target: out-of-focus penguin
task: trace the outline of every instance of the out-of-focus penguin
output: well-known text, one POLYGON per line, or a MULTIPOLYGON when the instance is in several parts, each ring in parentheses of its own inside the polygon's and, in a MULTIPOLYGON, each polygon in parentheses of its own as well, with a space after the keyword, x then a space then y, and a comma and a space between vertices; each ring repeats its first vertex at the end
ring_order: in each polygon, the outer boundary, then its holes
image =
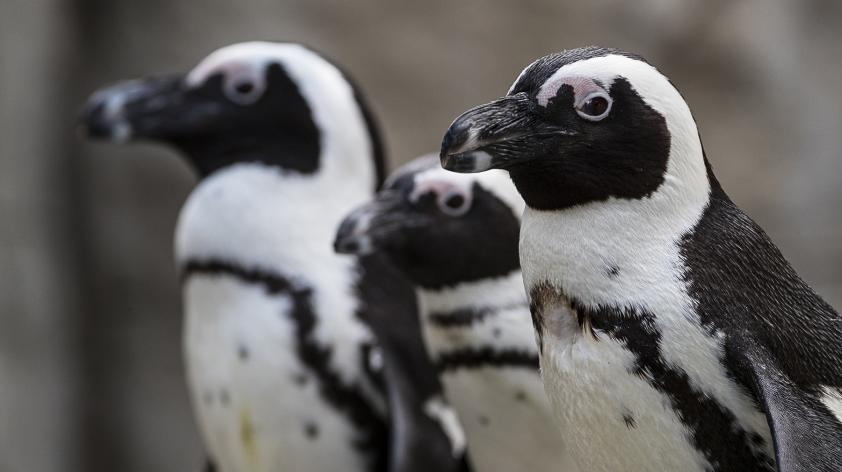
POLYGON ((539 375, 537 348, 518 261, 519 219, 525 205, 507 175, 500 171, 468 176, 442 170, 436 156, 425 156, 410 163, 391 176, 373 201, 355 210, 340 226, 336 243, 339 250, 360 254, 383 253, 415 283, 423 334, 430 354, 439 367, 447 396, 454 406, 465 429, 471 462, 479 471, 574 471, 552 418, 552 412, 539 375))
POLYGON ((354 258, 334 254, 332 244, 336 226, 350 209, 371 197, 385 170, 378 132, 357 90, 336 66, 305 46, 289 43, 250 42, 224 47, 208 56, 186 75, 140 79, 101 90, 92 96, 83 113, 83 124, 89 135, 118 141, 149 140, 171 145, 183 153, 201 178, 183 208, 176 233, 176 258, 182 275, 185 316, 185 349, 189 385, 201 432, 216 469, 223 471, 355 471, 455 469, 463 465, 440 422, 424 413, 424 403, 439 394, 435 372, 423 349, 410 287, 380 257, 354 258), (394 318, 407 320, 397 330, 394 318))

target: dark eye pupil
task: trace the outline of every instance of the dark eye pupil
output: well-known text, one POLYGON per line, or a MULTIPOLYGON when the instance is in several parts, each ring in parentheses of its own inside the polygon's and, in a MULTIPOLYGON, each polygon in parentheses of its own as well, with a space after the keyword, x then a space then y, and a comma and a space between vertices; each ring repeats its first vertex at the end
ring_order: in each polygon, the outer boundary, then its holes
POLYGON ((599 116, 603 114, 607 110, 608 106, 608 102, 606 98, 599 96, 588 99, 582 106, 580 110, 584 113, 590 116, 599 116))
POLYGON ((455 194, 457 195, 452 195, 447 198, 444 203, 448 207, 452 209, 457 209, 461 208, 465 201, 464 197, 461 195, 455 194))
POLYGON ((241 94, 247 94, 251 92, 254 88, 253 84, 249 82, 243 82, 236 85, 235 88, 236 91, 241 94))

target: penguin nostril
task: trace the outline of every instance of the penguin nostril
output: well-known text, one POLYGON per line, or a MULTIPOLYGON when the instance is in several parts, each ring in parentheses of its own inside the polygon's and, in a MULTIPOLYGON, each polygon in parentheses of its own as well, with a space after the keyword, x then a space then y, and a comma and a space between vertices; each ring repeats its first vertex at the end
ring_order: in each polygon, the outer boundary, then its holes
POLYGON ((445 134, 442 141, 440 157, 444 158, 464 143, 467 133, 459 128, 453 126, 445 134))
POLYGON ((452 134, 449 129, 448 132, 444 135, 441 146, 441 157, 445 156, 452 147, 452 143, 453 139, 452 134))

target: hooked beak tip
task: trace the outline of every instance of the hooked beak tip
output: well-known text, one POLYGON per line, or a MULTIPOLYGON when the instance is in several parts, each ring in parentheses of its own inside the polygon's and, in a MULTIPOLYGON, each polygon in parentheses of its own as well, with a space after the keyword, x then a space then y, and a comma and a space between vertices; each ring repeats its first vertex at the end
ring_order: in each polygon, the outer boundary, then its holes
POLYGON ((339 254, 356 255, 360 256, 368 254, 371 250, 371 244, 366 233, 360 230, 358 218, 352 214, 341 223, 338 229, 333 245, 334 251, 339 254))
POLYGON ((457 118, 446 133, 442 141, 440 160, 442 167, 447 170, 460 173, 473 173, 485 171, 492 167, 492 156, 485 151, 478 149, 479 145, 474 128, 465 120, 457 118))
POLYGON ((334 251, 339 254, 355 254, 358 249, 359 244, 356 241, 343 239, 338 239, 334 241, 334 251))
POLYGON ((77 126, 77 133, 80 138, 85 139, 105 140, 120 143, 125 143, 133 137, 133 129, 122 109, 110 106, 108 97, 101 93, 95 93, 87 102, 80 113, 77 126))

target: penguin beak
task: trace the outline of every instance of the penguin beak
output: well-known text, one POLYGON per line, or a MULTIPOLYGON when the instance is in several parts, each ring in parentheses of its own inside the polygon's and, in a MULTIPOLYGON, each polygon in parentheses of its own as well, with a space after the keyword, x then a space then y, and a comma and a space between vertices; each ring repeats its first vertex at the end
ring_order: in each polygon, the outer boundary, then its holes
POLYGON ((211 103, 202 103, 190 97, 184 87, 183 75, 153 77, 122 82, 93 93, 84 105, 80 115, 80 130, 86 136, 118 142, 125 142, 136 138, 151 139, 168 139, 176 137, 198 124, 207 122, 207 117, 218 112, 211 103))
POLYGON ((371 254, 383 248, 388 242, 393 241, 415 220, 408 216, 410 205, 398 190, 385 190, 378 193, 374 200, 355 209, 340 224, 334 243, 334 250, 341 254, 354 254, 360 256, 371 254))
POLYGON ((496 168, 505 169, 547 154, 556 147, 561 136, 570 135, 571 131, 549 123, 543 117, 538 105, 525 93, 518 93, 471 109, 456 118, 447 131, 443 139, 440 157, 442 167, 455 172, 466 173, 480 172, 496 168))

